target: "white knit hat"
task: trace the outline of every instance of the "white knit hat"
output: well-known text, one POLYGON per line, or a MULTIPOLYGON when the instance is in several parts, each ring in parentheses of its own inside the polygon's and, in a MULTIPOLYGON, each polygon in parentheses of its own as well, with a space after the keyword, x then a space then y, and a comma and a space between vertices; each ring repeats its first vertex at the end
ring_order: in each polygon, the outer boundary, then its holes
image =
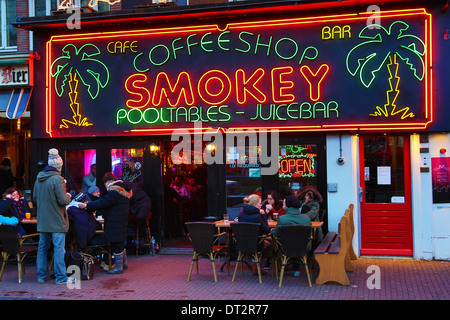
POLYGON ((48 151, 49 154, 48 159, 48 165, 56 168, 59 170, 61 170, 63 163, 63 161, 59 154, 58 150, 55 148, 53 148, 48 151))

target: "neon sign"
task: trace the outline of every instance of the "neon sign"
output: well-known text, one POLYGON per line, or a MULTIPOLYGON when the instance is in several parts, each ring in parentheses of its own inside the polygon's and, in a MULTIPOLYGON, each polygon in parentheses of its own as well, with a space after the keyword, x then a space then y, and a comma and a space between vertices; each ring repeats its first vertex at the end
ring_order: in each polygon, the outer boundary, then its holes
POLYGON ((192 122, 201 121, 208 126, 234 129, 265 128, 277 128, 281 131, 387 130, 425 129, 433 119, 432 106, 431 15, 424 9, 382 11, 378 30, 366 25, 367 13, 250 22, 230 24, 221 29, 214 25, 122 31, 54 36, 47 42, 46 119, 46 133, 51 136, 95 135, 168 133, 177 128, 193 129, 192 122), (83 106, 83 114, 73 112, 73 91, 68 83, 75 78, 81 80, 77 89, 77 103, 83 106), (64 120, 65 126, 59 126, 63 120, 75 116, 88 119, 92 125, 89 130, 64 120))

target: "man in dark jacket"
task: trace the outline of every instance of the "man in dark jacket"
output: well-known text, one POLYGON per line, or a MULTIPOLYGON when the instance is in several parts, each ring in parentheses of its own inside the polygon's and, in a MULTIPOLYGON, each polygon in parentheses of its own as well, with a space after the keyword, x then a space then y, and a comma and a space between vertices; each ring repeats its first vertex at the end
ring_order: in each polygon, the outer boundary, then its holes
POLYGON ((78 204, 79 208, 84 209, 91 212, 99 209, 103 209, 104 227, 106 241, 110 242, 111 251, 114 253, 115 267, 114 269, 108 271, 108 274, 120 274, 123 272, 124 262, 124 250, 127 237, 127 232, 129 212, 130 208, 129 201, 132 195, 131 186, 121 180, 117 180, 112 172, 104 174, 103 180, 108 192, 105 196, 95 201, 87 203, 82 203, 78 204))
POLYGON ((60 174, 63 162, 56 149, 53 148, 49 150, 48 165, 37 175, 37 179, 33 191, 33 200, 37 205, 37 230, 40 234, 39 240, 38 253, 36 262, 37 268, 37 278, 38 282, 44 282, 49 278, 47 274, 47 253, 52 240, 54 248, 54 266, 55 282, 58 284, 64 284, 68 282, 74 282, 75 279, 67 277, 66 267, 64 259, 65 253, 65 236, 69 227, 68 217, 65 206, 69 204, 71 200, 71 195, 66 192, 66 181, 60 174))

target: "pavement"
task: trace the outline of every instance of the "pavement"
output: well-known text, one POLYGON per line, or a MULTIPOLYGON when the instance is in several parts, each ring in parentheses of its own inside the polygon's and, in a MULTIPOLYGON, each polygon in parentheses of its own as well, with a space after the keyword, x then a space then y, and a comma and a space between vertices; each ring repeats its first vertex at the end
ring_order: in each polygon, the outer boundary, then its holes
POLYGON ((450 261, 427 261, 406 259, 363 257, 353 261, 355 271, 347 273, 350 281, 350 286, 342 286, 336 283, 329 283, 322 285, 314 284, 318 274, 316 269, 312 273, 312 287, 308 286, 306 274, 303 269, 299 277, 294 277, 292 271, 286 271, 282 287, 278 287, 278 280, 269 273, 263 275, 263 283, 259 285, 258 278, 245 268, 243 276, 238 270, 235 282, 231 282, 233 268, 228 276, 225 267, 223 272, 219 271, 223 261, 215 263, 219 279, 216 284, 213 278, 211 264, 207 259, 199 259, 199 275, 194 271, 190 282, 186 281, 192 256, 186 254, 156 254, 154 255, 128 256, 128 269, 119 275, 108 275, 99 267, 95 268, 94 279, 81 281, 78 287, 69 288, 65 285, 56 285, 53 280, 42 283, 36 282, 36 270, 34 265, 27 266, 21 285, 18 281, 16 265, 7 264, 0 286, 0 300, 77 300, 92 301, 131 300, 214 301, 267 301, 312 300, 316 301, 331 300, 450 300, 450 261))

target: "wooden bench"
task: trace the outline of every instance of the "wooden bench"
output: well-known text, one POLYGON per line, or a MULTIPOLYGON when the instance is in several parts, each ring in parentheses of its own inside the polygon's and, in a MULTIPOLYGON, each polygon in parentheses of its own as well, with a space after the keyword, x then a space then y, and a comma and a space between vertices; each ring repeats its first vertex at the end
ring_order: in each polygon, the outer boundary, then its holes
POLYGON ((314 252, 315 259, 319 265, 319 275, 316 280, 316 284, 323 284, 330 281, 334 281, 339 283, 342 285, 349 285, 350 283, 346 273, 346 257, 349 249, 350 231, 350 225, 348 215, 350 210, 346 209, 346 214, 341 218, 339 228, 339 234, 334 232, 328 232, 325 237, 314 252))
POLYGON ((352 242, 355 230, 354 221, 353 219, 354 205, 352 202, 349 206, 349 216, 348 216, 350 224, 350 240, 348 253, 350 257, 351 260, 356 260, 357 258, 356 254, 355 254, 352 242))

